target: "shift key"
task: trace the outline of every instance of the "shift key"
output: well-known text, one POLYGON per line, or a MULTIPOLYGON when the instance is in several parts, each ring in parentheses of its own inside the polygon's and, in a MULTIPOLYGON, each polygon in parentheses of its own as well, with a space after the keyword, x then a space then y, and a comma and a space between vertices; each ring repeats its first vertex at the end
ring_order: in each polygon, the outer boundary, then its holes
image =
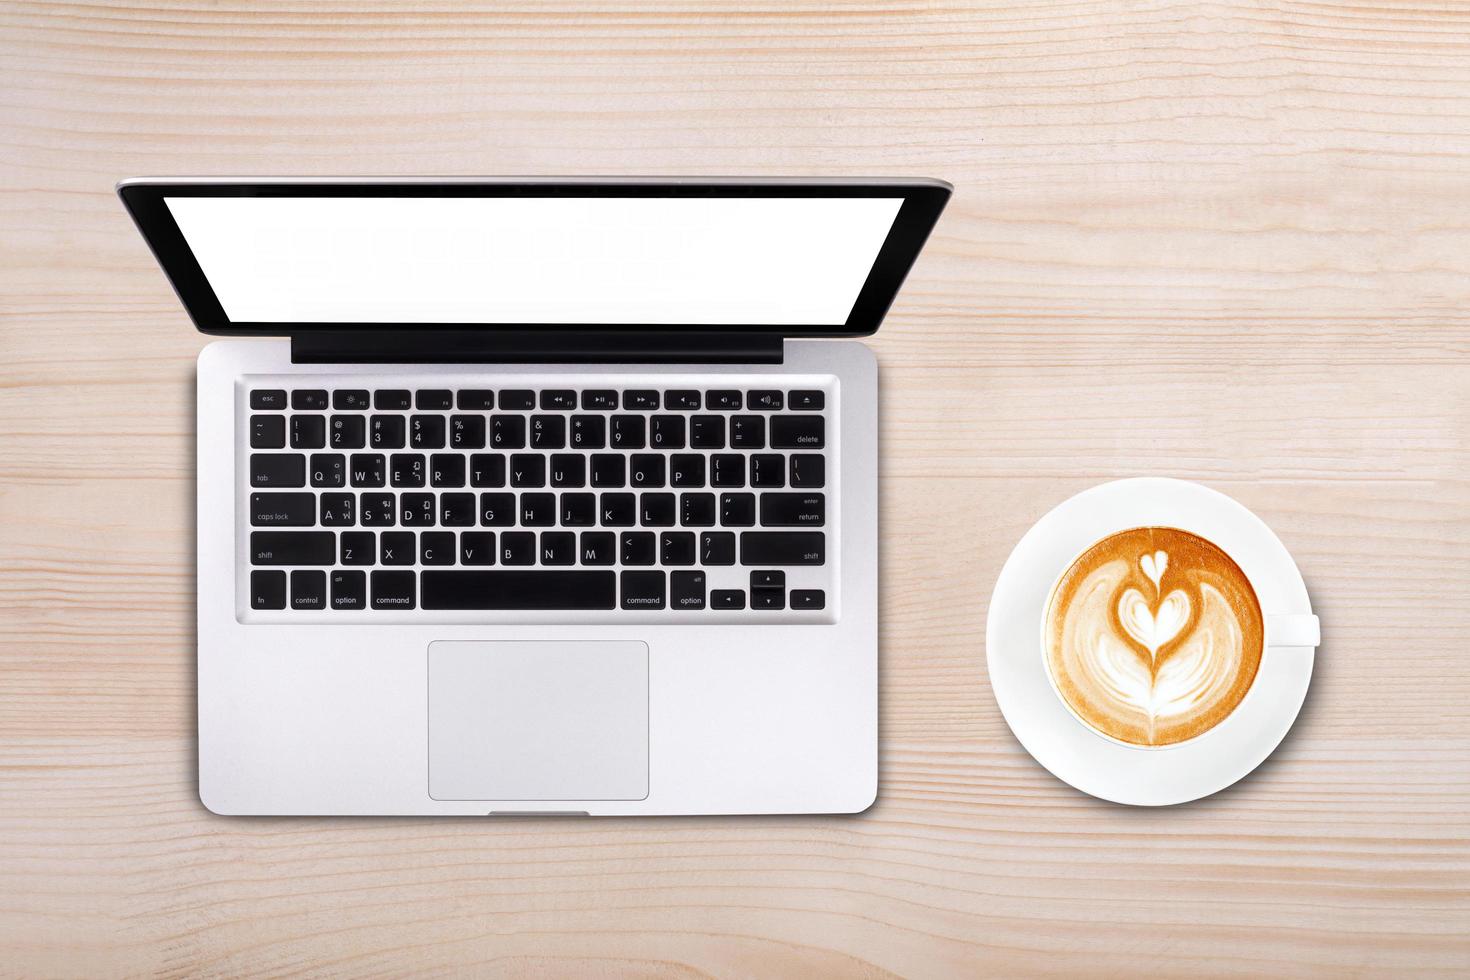
POLYGON ((740 559, 742 565, 766 567, 821 565, 825 563, 825 534, 821 532, 743 532, 740 536, 740 559))
POLYGON ((336 550, 335 533, 330 531, 300 532, 272 531, 251 532, 250 541, 251 563, 255 565, 274 566, 329 566, 335 564, 336 550))

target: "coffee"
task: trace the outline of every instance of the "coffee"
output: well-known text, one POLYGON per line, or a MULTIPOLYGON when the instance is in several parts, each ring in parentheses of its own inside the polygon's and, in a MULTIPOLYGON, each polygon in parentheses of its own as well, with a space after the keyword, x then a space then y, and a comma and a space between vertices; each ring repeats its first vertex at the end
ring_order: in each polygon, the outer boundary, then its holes
POLYGON ((1238 565, 1223 550, 1202 537, 1174 528, 1142 526, 1101 539, 1076 558, 1057 583, 1048 602, 1043 628, 1047 663, 1055 687, 1072 711, 1087 725, 1119 741, 1144 746, 1168 745, 1193 738, 1217 725, 1237 707, 1253 683, 1260 664, 1264 638, 1263 616, 1254 589, 1238 565))

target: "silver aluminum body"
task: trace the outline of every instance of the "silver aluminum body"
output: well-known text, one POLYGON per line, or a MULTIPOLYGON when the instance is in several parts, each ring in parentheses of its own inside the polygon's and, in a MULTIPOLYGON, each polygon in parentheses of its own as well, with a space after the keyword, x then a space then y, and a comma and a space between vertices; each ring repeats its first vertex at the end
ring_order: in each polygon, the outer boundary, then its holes
MULTIPOLYGON (((846 813, 867 809, 877 794, 877 377, 875 358, 863 344, 846 341, 788 341, 780 365, 294 365, 284 340, 226 340, 207 345, 198 361, 198 700, 200 796, 212 811, 230 814, 455 814, 538 812, 625 814, 846 813), (253 612, 246 603, 248 411, 244 394, 252 387, 488 387, 620 388, 647 379, 650 386, 679 387, 694 377, 705 387, 819 387, 828 391, 828 562, 821 569, 788 569, 789 588, 824 587, 830 596, 823 612, 601 612, 595 613, 253 612), (648 646, 648 794, 642 800, 434 800, 428 793, 428 671, 430 643, 464 641, 640 641, 648 646)), ((712 570, 711 589, 741 585, 712 570)))

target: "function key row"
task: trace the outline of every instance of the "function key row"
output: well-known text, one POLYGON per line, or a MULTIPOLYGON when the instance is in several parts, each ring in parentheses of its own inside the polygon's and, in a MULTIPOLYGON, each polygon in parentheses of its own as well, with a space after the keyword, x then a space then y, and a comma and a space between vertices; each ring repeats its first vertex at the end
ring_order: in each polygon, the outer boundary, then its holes
POLYGON ((820 390, 792 390, 788 393, 778 389, 728 390, 684 390, 627 389, 620 393, 613 389, 593 390, 549 389, 538 392, 526 389, 462 389, 456 392, 448 389, 382 389, 370 392, 364 389, 299 389, 288 392, 280 389, 258 389, 250 392, 250 408, 262 411, 283 410, 289 405, 295 411, 322 411, 330 408, 340 411, 407 411, 482 410, 529 411, 538 408, 545 411, 604 410, 652 411, 663 410, 762 411, 821 411, 825 406, 825 393, 820 390))

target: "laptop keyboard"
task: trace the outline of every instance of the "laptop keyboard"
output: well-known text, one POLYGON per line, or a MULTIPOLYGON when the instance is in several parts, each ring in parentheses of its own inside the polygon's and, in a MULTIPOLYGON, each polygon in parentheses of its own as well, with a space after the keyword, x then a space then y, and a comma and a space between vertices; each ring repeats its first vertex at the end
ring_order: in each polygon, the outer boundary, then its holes
POLYGON ((830 553, 836 500, 829 484, 834 388, 791 386, 790 376, 738 387, 670 386, 667 377, 619 388, 531 387, 436 388, 307 386, 298 377, 291 386, 246 389, 247 438, 242 539, 248 542, 248 609, 276 622, 317 610, 391 620, 393 612, 423 612, 607 611, 611 621, 635 612, 678 611, 701 613, 701 622, 727 614, 781 613, 781 618, 828 609, 835 578, 830 553))

